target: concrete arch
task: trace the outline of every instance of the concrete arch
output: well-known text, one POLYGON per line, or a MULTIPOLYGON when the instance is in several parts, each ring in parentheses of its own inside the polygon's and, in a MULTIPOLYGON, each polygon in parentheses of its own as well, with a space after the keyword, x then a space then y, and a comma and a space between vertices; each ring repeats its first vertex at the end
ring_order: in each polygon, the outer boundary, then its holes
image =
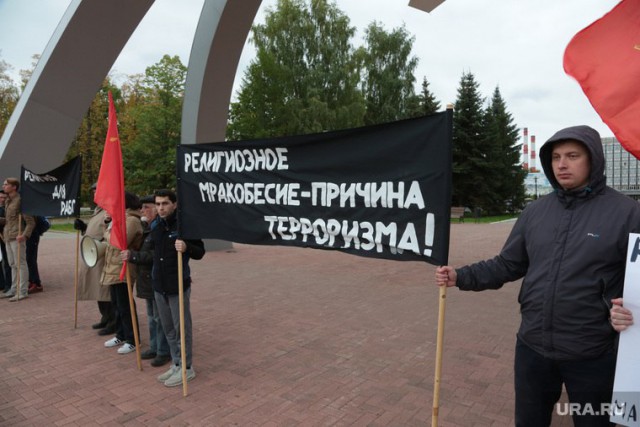
MULTIPOLYGON (((23 163, 36 172, 51 170, 61 164, 87 109, 105 77, 133 32, 155 0, 73 0, 65 13, 41 57, 18 103, 0 140, 0 170, 4 176, 18 176, 23 163)), ((235 74, 243 47, 262 0, 205 0, 194 39, 188 66, 182 121, 182 143, 197 143, 223 140, 235 74)), ((409 5, 422 10, 430 11, 445 0, 410 0, 409 5)))
POLYGON ((100 1, 74 0, 70 4, 53 34, 32 74, 0 140, 0 170, 4 177, 19 176, 22 163, 33 171, 42 172, 53 169, 62 163, 87 109, 119 54, 137 26, 155 0, 120 0, 100 1))

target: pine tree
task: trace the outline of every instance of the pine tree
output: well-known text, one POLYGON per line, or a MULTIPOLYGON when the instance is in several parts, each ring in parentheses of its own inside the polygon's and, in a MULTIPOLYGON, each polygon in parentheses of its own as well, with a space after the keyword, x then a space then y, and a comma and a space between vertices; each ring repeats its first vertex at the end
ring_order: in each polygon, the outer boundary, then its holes
POLYGON ((518 128, 513 122, 512 116, 507 110, 506 104, 500 92, 499 87, 495 88, 491 101, 485 111, 483 122, 484 126, 485 144, 488 148, 489 158, 491 165, 489 184, 491 190, 485 204, 485 209, 491 213, 497 214, 520 209, 523 205, 525 196, 524 183, 525 172, 520 165, 520 149, 518 128))
POLYGON ((425 76, 423 79, 421 92, 413 98, 410 109, 410 117, 415 117, 432 114, 438 112, 441 108, 440 104, 436 99, 433 93, 429 89, 429 83, 425 76))
POLYGON ((452 202, 454 206, 462 206, 472 208, 483 208, 483 202, 488 196, 490 190, 487 178, 490 167, 488 157, 483 144, 484 139, 483 118, 483 99, 479 92, 479 85, 472 74, 465 72, 461 78, 453 116, 453 191, 452 202))

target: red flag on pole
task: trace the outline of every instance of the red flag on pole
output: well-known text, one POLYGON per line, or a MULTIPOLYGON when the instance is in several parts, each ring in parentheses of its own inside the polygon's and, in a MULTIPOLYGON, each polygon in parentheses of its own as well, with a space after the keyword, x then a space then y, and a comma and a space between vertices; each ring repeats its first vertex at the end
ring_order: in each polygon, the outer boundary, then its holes
POLYGON ((567 46, 564 56, 564 69, 566 73, 576 79, 595 110, 609 127, 625 149, 640 160, 640 2, 636 0, 623 0, 607 14, 576 34, 567 46))
POLYGON ((94 202, 108 212, 112 219, 110 244, 122 250, 127 249, 126 224, 124 189, 124 175, 121 148, 118 134, 116 113, 111 92, 108 93, 109 103, 108 128, 101 165, 94 198, 94 202))

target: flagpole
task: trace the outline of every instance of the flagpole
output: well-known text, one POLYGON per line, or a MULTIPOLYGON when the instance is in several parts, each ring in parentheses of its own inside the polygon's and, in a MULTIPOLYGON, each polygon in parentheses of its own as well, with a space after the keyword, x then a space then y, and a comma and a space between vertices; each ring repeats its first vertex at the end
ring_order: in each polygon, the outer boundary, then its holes
POLYGON ((139 340, 137 318, 137 314, 134 301, 133 296, 130 271, 127 267, 125 261, 123 266, 126 270, 126 278, 129 301, 134 337, 134 342, 136 350, 136 356, 138 369, 141 371, 143 370, 141 361, 140 344, 139 340))
MULTIPOLYGON (((432 418, 432 427, 438 427, 441 375, 443 353, 444 331, 445 319, 446 299, 447 285, 439 286, 439 299, 438 322, 436 342, 436 351, 435 366, 433 399, 432 418)), ((445 107, 448 115, 450 138, 451 138, 454 104, 450 103, 445 107)), ((448 252, 449 233, 448 232, 446 238, 447 252, 448 252)), ((448 254, 444 261, 445 265, 448 261, 448 254)), ((446 226, 450 229, 450 223, 446 226)), ((450 214, 446 217, 450 219, 450 214)))
POLYGON ((187 397, 188 391, 186 372, 186 351, 185 346, 186 342, 185 333, 184 293, 183 272, 183 267, 182 252, 178 252, 178 273, 179 295, 180 334, 181 356, 181 371, 183 387, 183 397, 187 397))
POLYGON ((79 269, 79 256, 80 234, 80 230, 76 230, 76 243, 75 264, 74 287, 74 329, 77 328, 78 306, 78 291, 79 269))
POLYGON ((434 382, 433 409, 432 416, 432 427, 438 427, 440 387, 442 360, 443 344, 446 301, 446 285, 439 287, 439 311, 437 335, 436 346, 435 375, 434 382))

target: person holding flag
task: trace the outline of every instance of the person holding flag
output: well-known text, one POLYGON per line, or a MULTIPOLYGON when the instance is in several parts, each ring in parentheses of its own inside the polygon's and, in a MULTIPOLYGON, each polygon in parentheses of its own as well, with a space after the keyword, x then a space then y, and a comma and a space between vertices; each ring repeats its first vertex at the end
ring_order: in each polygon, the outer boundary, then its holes
POLYGON ((518 299, 522 319, 518 333, 515 354, 515 426, 546 426, 550 424, 554 406, 559 399, 564 384, 570 403, 579 409, 572 415, 576 426, 609 426, 609 414, 599 409, 611 403, 615 370, 618 333, 634 322, 632 314, 620 306, 625 272, 628 235, 640 231, 640 203, 606 186, 604 155, 600 136, 597 131, 587 126, 575 126, 560 130, 543 145, 540 154, 543 170, 556 191, 531 203, 521 214, 499 255, 493 258, 456 269, 449 266, 437 267, 435 277, 437 285, 475 291, 501 288, 504 284, 524 277, 518 299))
MULTIPOLYGON (((135 351, 134 328, 132 316, 136 316, 134 304, 133 312, 130 305, 127 283, 122 279, 121 274, 123 267, 123 262, 120 257, 121 249, 110 243, 106 249, 104 257, 105 261, 101 277, 101 285, 109 287, 112 303, 116 310, 116 336, 104 343, 105 347, 110 348, 122 344, 118 350, 118 354, 125 354, 135 351)), ((127 247, 133 250, 137 250, 141 247, 143 240, 143 229, 139 211, 141 206, 139 198, 131 193, 125 191, 126 225, 127 247)), ((108 224, 104 236, 104 241, 110 242, 113 222, 108 215, 105 220, 108 224)), ((133 278, 136 274, 135 266, 131 264, 127 264, 133 278)))

